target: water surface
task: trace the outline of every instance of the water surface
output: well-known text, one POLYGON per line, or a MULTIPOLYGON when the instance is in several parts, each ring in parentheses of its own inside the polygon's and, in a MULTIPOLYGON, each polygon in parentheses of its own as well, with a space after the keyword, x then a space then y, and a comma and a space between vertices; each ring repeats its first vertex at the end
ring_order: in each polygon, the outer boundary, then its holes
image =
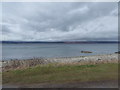
POLYGON ((3 44, 2 47, 2 59, 8 59, 6 60, 13 59, 26 59, 36 57, 63 57, 80 56, 93 55, 104 54, 108 54, 113 53, 117 51, 118 51, 118 45, 114 43, 104 44, 106 43, 102 44, 63 44, 65 43, 57 44, 45 44, 41 43, 33 44, 28 43, 24 44, 3 44), (81 53, 82 50, 91 51, 94 53, 81 53))

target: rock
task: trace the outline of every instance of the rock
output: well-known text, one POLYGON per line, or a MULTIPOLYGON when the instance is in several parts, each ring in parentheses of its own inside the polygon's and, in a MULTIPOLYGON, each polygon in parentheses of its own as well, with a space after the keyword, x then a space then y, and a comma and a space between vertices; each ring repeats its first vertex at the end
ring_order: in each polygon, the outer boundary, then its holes
POLYGON ((93 53, 90 51, 81 51, 81 53, 93 53))
POLYGON ((98 58, 98 60, 102 60, 100 59, 98 58))
POLYGON ((120 54, 120 51, 116 52, 114 53, 120 54))
POLYGON ((0 65, 2 66, 1 69, 2 67, 2 71, 4 71, 16 69, 28 68, 36 66, 42 64, 57 63, 77 63, 77 62, 81 64, 90 64, 88 63, 93 64, 97 63, 96 64, 103 62, 101 63, 113 62, 111 63, 115 62, 115 63, 117 62, 118 64, 118 59, 119 59, 117 54, 112 54, 108 55, 102 55, 86 56, 70 57, 65 58, 67 57, 62 58, 64 57, 58 58, 42 58, 34 59, 18 60, 7 60, 1 61, 0 65))

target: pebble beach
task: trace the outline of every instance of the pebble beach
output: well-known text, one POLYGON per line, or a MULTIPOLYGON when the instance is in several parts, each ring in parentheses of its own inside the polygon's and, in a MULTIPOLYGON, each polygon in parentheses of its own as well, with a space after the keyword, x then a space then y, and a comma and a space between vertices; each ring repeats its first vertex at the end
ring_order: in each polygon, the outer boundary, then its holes
POLYGON ((88 64, 92 64, 105 63, 111 63, 115 62, 113 63, 118 63, 118 54, 105 54, 103 55, 99 55, 85 56, 69 57, 53 58, 36 58, 30 59, 20 60, 14 59, 16 60, 4 60, 0 62, 0 64, 2 68, 3 71, 14 69, 19 69, 23 68, 32 67, 43 64, 55 63, 66 64, 74 64, 78 63, 82 65, 88 64))

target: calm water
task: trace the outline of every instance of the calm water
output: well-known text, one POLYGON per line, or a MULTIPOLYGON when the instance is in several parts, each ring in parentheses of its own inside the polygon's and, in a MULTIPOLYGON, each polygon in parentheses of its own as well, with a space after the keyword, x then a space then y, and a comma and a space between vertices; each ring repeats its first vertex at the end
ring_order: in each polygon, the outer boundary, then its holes
POLYGON ((113 53, 117 51, 118 51, 118 45, 116 44, 3 44, 2 49, 2 59, 24 59, 36 57, 56 57, 77 56, 89 55, 106 54, 113 53), (82 50, 92 51, 94 53, 85 54, 87 53, 81 53, 82 50))

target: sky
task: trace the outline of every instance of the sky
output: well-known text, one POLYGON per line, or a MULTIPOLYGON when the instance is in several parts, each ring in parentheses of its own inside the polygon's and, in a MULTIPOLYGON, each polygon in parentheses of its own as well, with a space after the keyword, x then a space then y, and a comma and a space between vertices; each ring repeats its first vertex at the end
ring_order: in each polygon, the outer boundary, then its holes
POLYGON ((2 22, 0 19, 0 23, 2 26, 2 36, 1 40, 14 41, 114 41, 118 40, 118 3, 116 2, 33 2, 4 2, 0 8, 2 8, 2 22))

